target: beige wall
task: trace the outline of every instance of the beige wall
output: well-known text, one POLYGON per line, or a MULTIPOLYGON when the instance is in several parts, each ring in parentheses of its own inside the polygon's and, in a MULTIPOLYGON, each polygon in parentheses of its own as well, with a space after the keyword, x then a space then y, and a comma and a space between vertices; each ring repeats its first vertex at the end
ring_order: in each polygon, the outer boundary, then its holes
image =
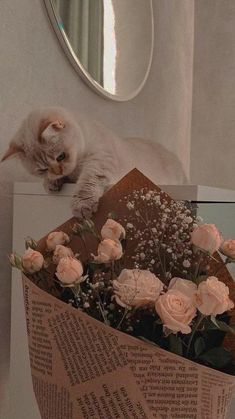
POLYGON ((235 165, 235 0, 195 0, 195 31, 194 54, 193 98, 192 119, 191 150, 191 176, 194 183, 227 187, 235 189, 234 169, 235 165))

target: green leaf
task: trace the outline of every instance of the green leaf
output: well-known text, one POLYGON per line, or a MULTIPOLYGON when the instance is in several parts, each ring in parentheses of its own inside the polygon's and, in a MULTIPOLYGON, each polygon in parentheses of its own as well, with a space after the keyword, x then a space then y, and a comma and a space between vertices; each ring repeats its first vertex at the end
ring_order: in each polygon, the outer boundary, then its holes
POLYGON ((195 357, 198 358, 205 350, 206 349, 206 345, 204 339, 202 337, 198 337, 200 338, 197 338, 194 344, 195 357))
POLYGON ((170 351, 181 356, 183 355, 183 348, 181 339, 176 335, 172 333, 171 333, 168 338, 169 342, 169 347, 170 351))
POLYGON ((216 327, 222 331, 227 332, 234 334, 235 334, 235 325, 229 325, 226 323, 222 321, 218 320, 213 316, 211 316, 211 320, 216 327))
POLYGON ((113 211, 107 214, 109 215, 106 217, 112 219, 116 221, 118 218, 117 214, 113 211))
POLYGON ((231 362, 233 358, 231 353, 227 351, 222 347, 216 347, 208 351, 199 356, 200 360, 207 363, 212 366, 216 368, 222 368, 224 367, 231 362))
POLYGON ((199 285, 201 282, 206 281, 206 279, 209 277, 206 275, 201 275, 199 276, 193 281, 197 284, 195 285, 199 285))

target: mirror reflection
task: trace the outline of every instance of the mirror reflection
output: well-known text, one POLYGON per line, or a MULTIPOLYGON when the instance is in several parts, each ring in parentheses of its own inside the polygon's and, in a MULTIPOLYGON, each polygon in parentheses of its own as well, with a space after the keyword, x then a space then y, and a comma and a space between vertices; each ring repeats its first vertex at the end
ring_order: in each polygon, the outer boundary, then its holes
POLYGON ((153 29, 152 4, 150 0, 51 0, 57 24, 57 32, 59 28, 72 53, 74 59, 78 61, 79 68, 93 85, 98 84, 103 91, 116 96, 124 100, 135 96, 143 85, 148 73, 151 61, 153 42, 153 29))

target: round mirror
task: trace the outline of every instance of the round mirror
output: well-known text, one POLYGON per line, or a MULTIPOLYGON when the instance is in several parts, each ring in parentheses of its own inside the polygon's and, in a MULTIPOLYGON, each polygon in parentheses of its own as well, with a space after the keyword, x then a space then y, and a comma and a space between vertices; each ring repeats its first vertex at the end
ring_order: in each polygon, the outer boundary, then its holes
POLYGON ((63 48, 74 67, 88 84, 98 92, 105 96, 118 101, 123 101, 131 99, 139 93, 145 82, 148 75, 151 63, 153 48, 153 19, 152 0, 44 0, 49 16, 63 48))

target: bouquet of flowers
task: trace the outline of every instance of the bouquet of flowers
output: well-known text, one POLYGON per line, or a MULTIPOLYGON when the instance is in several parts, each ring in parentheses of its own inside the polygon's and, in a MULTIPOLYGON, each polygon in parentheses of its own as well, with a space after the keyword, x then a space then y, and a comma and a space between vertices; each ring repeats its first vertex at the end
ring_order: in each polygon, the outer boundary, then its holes
POLYGON ((99 210, 92 220, 70 220, 38 242, 30 238, 26 238, 26 250, 23 256, 14 253, 9 256, 12 265, 23 272, 26 315, 33 383, 35 392, 43 418, 52 417, 56 409, 63 409, 64 418, 159 418, 225 418, 235 380, 234 345, 235 326, 234 313, 235 285, 226 268, 226 264, 235 262, 235 240, 225 240, 214 224, 203 224, 189 204, 173 200, 135 169, 101 199, 99 210), (60 408, 54 406, 62 388, 56 390, 57 396, 45 407, 41 392, 57 381, 58 370, 63 370, 67 401, 60 408))

